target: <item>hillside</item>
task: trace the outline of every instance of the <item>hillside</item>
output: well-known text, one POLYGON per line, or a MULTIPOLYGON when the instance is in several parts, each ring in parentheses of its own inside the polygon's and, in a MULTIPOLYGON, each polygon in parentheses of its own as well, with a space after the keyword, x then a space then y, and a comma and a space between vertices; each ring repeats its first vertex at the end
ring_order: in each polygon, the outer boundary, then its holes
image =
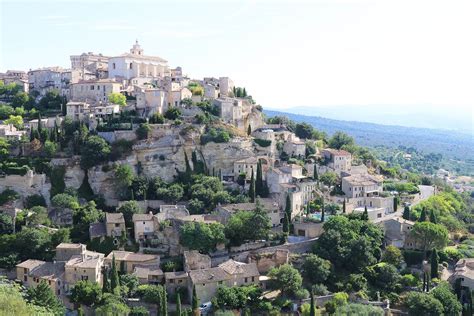
POLYGON ((421 152, 428 153, 440 154, 449 161, 456 165, 454 168, 459 168, 458 163, 452 160, 462 160, 465 171, 474 170, 474 142, 473 138, 466 134, 455 132, 440 130, 397 126, 393 126, 362 122, 337 120, 316 116, 308 116, 283 112, 268 110, 263 111, 268 116, 278 116, 284 115, 297 122, 306 122, 323 131, 330 135, 337 131, 343 131, 353 136, 358 144, 373 148, 381 146, 392 148, 398 148, 399 146, 412 147, 421 152))

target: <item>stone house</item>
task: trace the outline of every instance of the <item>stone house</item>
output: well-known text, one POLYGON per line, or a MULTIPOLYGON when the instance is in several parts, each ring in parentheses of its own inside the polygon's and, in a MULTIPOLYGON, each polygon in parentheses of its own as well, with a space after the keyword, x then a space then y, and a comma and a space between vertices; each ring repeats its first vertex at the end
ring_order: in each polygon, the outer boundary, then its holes
POLYGON ((323 232, 323 224, 325 223, 302 222, 295 222, 293 223, 295 235, 307 238, 315 238, 320 236, 323 232))
POLYGON ((122 236, 122 234, 126 233, 125 220, 123 214, 124 213, 105 213, 105 219, 106 235, 112 237, 118 237, 122 236))
POLYGON ((97 283, 102 285, 102 273, 101 273, 104 260, 104 254, 86 250, 78 255, 73 255, 65 264, 65 275, 66 289, 69 290, 77 281, 86 280, 97 283))
POLYGON ((4 125, 6 124, 0 124, 0 137, 13 141, 17 141, 21 140, 23 136, 27 135, 27 131, 21 131, 17 129, 14 125, 10 124, 4 125))
POLYGON ((120 93, 122 89, 121 83, 111 79, 98 79, 94 80, 81 81, 72 85, 71 90, 71 101, 82 102, 93 104, 108 103, 108 96, 112 93, 120 93))
POLYGON ((245 127, 241 124, 243 117, 243 109, 241 100, 234 98, 222 97, 214 100, 214 104, 219 108, 220 118, 225 122, 233 125, 241 129, 245 127))
MULTIPOLYGON (((183 271, 178 271, 174 272, 166 272, 164 273, 165 277, 165 286, 168 294, 170 295, 174 294, 178 290, 186 290, 189 286, 189 277, 187 272, 183 271)), ((191 291, 191 296, 188 297, 192 297, 192 293, 191 291)))
POLYGON ((116 251, 111 252, 104 260, 104 264, 111 268, 112 264, 113 257, 114 255, 118 271, 124 272, 128 274, 133 273, 136 267, 157 266, 159 267, 160 263, 160 258, 158 255, 148 254, 135 253, 126 251, 116 251))
POLYGON ((288 138, 284 143, 283 148, 283 152, 285 152, 288 156, 293 157, 305 157, 306 155, 306 146, 305 142, 299 139, 296 135, 292 134, 290 134, 288 138))
POLYGON ((41 281, 45 281, 54 293, 58 296, 64 294, 64 262, 47 262, 39 260, 29 259, 17 265, 16 266, 16 279, 20 281, 26 288, 37 286, 41 281))
POLYGON ((267 184, 269 188, 269 192, 272 194, 273 193, 280 193, 281 189, 280 184, 287 183, 291 183, 292 178, 291 173, 287 173, 283 171, 279 168, 270 167, 267 172, 266 174, 267 184))
POLYGON ((162 284, 164 280, 164 274, 159 265, 148 265, 144 266, 138 265, 137 266, 136 265, 132 274, 138 277, 140 285, 141 284, 153 284, 155 285, 162 284))
POLYGON ((415 223, 415 222, 404 219, 401 217, 392 218, 378 222, 377 225, 381 226, 384 231, 384 241, 387 246, 390 245, 394 246, 398 248, 412 249, 416 249, 416 245, 415 240, 411 236, 411 232, 415 223))
POLYGON ((135 241, 145 240, 152 237, 155 231, 155 223, 156 219, 151 212, 146 214, 133 214, 132 219, 134 224, 134 229, 135 241))
POLYGON ((461 286, 469 288, 471 291, 474 290, 474 258, 464 258, 459 260, 456 264, 455 269, 455 273, 450 276, 449 281, 453 284, 457 279, 461 279, 461 286))
POLYGON ((184 271, 188 272, 192 270, 195 270, 211 268, 211 260, 210 256, 204 254, 198 253, 200 252, 195 250, 191 250, 189 251, 184 251, 183 255, 184 261, 183 266, 184 264, 184 271))
POLYGON ((204 303, 210 301, 215 296, 218 286, 225 285, 229 287, 255 284, 258 285, 260 275, 256 263, 252 263, 248 264, 235 261, 231 259, 213 268, 196 270, 189 271, 188 292, 192 298, 192 290, 195 286, 197 296, 200 302, 204 303))
POLYGON ((339 175, 343 172, 349 172, 351 169, 352 159, 352 155, 348 152, 344 150, 340 150, 328 148, 322 150, 322 155, 326 162, 328 167, 330 168, 339 175))
POLYGON ((74 121, 81 121, 86 120, 90 118, 90 104, 85 102, 73 102, 71 101, 66 104, 66 116, 71 118, 74 121))
MULTIPOLYGON (((239 204, 234 204, 218 205, 216 210, 220 218, 221 223, 225 224, 229 220, 231 216, 237 212, 242 211, 254 211, 256 207, 256 203, 237 203, 239 204)), ((260 198, 259 200, 263 209, 265 210, 271 221, 273 227, 279 226, 284 215, 278 202, 270 198, 260 198)))

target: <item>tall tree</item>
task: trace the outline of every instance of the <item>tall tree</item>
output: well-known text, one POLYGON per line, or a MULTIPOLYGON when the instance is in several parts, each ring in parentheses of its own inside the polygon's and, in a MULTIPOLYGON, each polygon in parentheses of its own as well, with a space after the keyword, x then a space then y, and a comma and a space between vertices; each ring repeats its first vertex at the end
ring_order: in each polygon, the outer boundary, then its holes
POLYGON ((291 199, 289 194, 287 194, 286 198, 285 209, 285 213, 286 213, 288 217, 288 221, 291 222, 292 207, 291 203, 291 199))
POLYGON ((166 288, 161 294, 161 312, 160 316, 168 316, 167 299, 167 295, 166 288))
POLYGON ((310 316, 315 316, 315 307, 314 296, 312 292, 311 291, 310 297, 311 295, 310 308, 310 316))
POLYGON ((321 222, 324 222, 325 220, 325 204, 324 195, 322 198, 321 214, 321 222))
POLYGON ((424 252, 426 257, 427 250, 432 249, 440 249, 446 246, 448 239, 448 232, 446 228, 442 225, 436 224, 429 222, 416 222, 410 234, 413 236, 417 243, 421 248, 424 252))
POLYGON ((111 280, 110 281, 110 288, 112 293, 116 293, 119 294, 120 290, 120 283, 117 269, 116 265, 115 256, 113 253, 112 261, 112 265, 110 273, 111 280))
POLYGON ((430 210, 430 214, 429 218, 430 222, 434 223, 435 224, 439 223, 438 222, 436 214, 435 214, 433 209, 430 210))
POLYGON ((45 281, 41 281, 36 287, 32 287, 28 288, 27 295, 30 302, 35 305, 44 307, 54 315, 63 315, 65 312, 65 308, 61 301, 59 300, 45 281))
POLYGON ((439 266, 439 259, 436 248, 435 250, 434 248, 431 253, 431 278, 438 278, 439 273, 438 268, 439 270, 438 264, 439 266))
POLYGON ((256 196, 258 196, 262 197, 263 182, 262 165, 260 159, 257 163, 257 168, 255 186, 256 196))
POLYGON ((410 209, 408 205, 404 207, 404 209, 402 217, 406 220, 410 220, 410 209))
POLYGON ((315 162, 313 169, 313 178, 314 180, 319 181, 318 167, 316 163, 315 162))
POLYGON ((362 216, 363 220, 364 220, 368 221, 369 219, 368 210, 366 205, 364 208, 363 218, 362 216))
POLYGON ((427 221, 427 217, 426 210, 424 207, 421 211, 419 219, 419 222, 423 222, 427 221))
POLYGON ((250 136, 252 132, 251 126, 249 123, 247 130, 247 135, 249 135, 250 136))
POLYGON ((199 299, 198 299, 195 286, 193 286, 192 299, 192 309, 193 315, 198 316, 199 316, 200 313, 199 308, 199 299))
POLYGON ((249 190, 248 194, 251 202, 254 203, 255 201, 256 194, 256 190, 255 185, 256 185, 254 175, 253 168, 251 171, 251 177, 249 190))
POLYGON ((183 312, 182 313, 181 299, 179 291, 177 294, 176 305, 176 316, 182 316, 183 312))
POLYGON ((285 211, 284 215, 283 224, 283 232, 285 233, 289 233, 290 227, 290 222, 288 218, 288 215, 285 211))
POLYGON ((425 292, 426 290, 426 274, 424 271, 423 276, 423 287, 422 291, 425 292))
POLYGON ((344 215, 346 212, 346 201, 344 198, 343 202, 343 206, 342 211, 344 215))
POLYGON ((102 292, 105 293, 110 293, 111 291, 110 282, 108 276, 108 269, 104 266, 102 270, 103 280, 102 292))
POLYGON ((399 201, 399 197, 397 196, 395 196, 393 202, 394 204, 393 207, 395 213, 398 209, 399 201))

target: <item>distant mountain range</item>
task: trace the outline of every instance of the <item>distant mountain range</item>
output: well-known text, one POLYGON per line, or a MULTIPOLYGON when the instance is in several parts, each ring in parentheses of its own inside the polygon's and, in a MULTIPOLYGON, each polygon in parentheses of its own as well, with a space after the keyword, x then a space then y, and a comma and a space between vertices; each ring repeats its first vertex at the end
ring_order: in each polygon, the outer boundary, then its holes
POLYGON ((472 134, 438 129, 419 128, 393 125, 386 125, 356 121, 349 121, 332 119, 319 116, 311 116, 271 110, 263 110, 267 116, 286 116, 297 122, 306 122, 330 135, 337 131, 342 131, 351 135, 359 145, 373 147, 382 145, 396 148, 401 145, 415 148, 426 153, 439 153, 448 158, 459 160, 474 162, 474 141, 472 134))

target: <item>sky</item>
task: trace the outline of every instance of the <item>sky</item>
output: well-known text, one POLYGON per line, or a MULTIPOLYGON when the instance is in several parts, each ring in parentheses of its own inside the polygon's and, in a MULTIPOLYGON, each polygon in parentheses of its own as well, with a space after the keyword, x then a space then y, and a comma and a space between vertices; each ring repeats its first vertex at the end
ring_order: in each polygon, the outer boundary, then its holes
POLYGON ((238 86, 244 86, 263 107, 286 108, 296 106, 321 107, 344 105, 364 107, 368 105, 395 106, 405 109, 423 105, 448 110, 453 107, 471 117, 474 102, 474 1, 399 0, 395 1, 346 0, 304 1, 158 1, 97 1, 44 1, 0 0, 0 71, 11 69, 26 70, 43 66, 70 66, 69 56, 89 51, 112 56, 127 52, 137 38, 147 55, 156 55, 167 59, 172 67, 182 66, 185 73, 194 79, 206 76, 230 76, 238 86))

